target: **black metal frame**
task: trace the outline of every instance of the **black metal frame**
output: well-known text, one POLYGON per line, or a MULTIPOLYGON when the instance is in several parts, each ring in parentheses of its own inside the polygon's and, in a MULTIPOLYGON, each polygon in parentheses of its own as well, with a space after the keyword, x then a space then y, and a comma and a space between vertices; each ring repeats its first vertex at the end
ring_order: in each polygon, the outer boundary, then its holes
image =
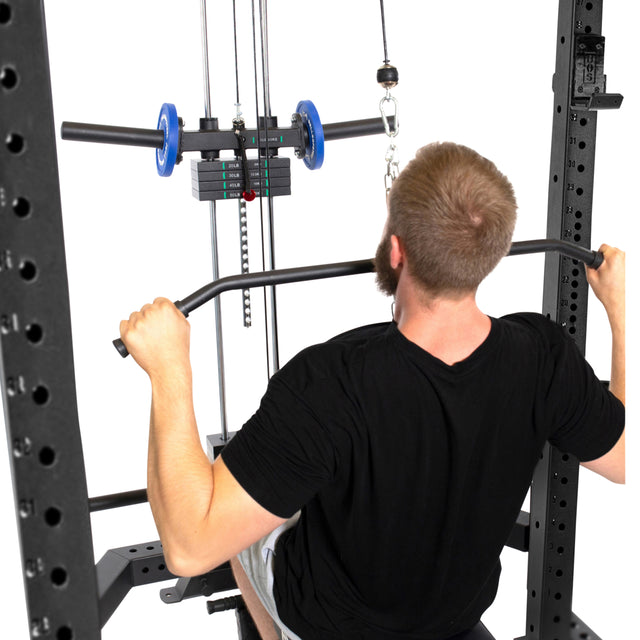
MULTIPOLYGON (((560 0, 558 20, 556 66, 553 85, 554 102, 547 225, 547 237, 563 239, 582 247, 590 247, 597 113, 598 108, 619 108, 623 96, 606 93, 606 79, 603 72, 604 40, 600 35, 602 22, 602 1, 560 0)), ((530 540, 526 640, 587 637, 598 640, 598 636, 572 613, 572 602, 579 466, 578 460, 547 445, 533 478, 530 511, 530 540)), ((586 339, 588 284, 582 267, 577 261, 564 257, 547 255, 545 262, 543 300, 543 313, 564 326, 584 354, 586 339)))
MULTIPOLYGON (((159 541, 111 550, 94 566, 89 511, 145 500, 144 491, 88 500, 76 405, 68 295, 44 14, 41 0, 0 1, 1 136, 5 144, 0 149, 0 347, 4 400, 31 633, 59 638, 100 638, 100 630, 132 586, 169 579, 159 541)), ((604 41, 599 36, 603 1, 560 0, 547 237, 571 242, 580 247, 589 247, 597 109, 620 107, 621 96, 606 94, 603 72, 604 41)), ((547 447, 534 477, 530 514, 521 512, 508 545, 529 552, 527 640, 598 638, 571 610, 578 473, 578 462, 547 447)), ((575 258, 548 256, 546 261, 543 312, 560 322, 584 349, 587 309, 587 286, 581 266, 575 258)), ((166 603, 197 595, 206 595, 234 587, 228 564, 209 574, 193 580, 182 579, 160 593, 166 603)))
POLYGON ((76 402, 68 290, 44 12, 40 1, 2 2, 0 6, 0 128, 0 311, 0 349, 5 412, 31 635, 64 638, 99 638, 99 616, 85 473, 76 402))

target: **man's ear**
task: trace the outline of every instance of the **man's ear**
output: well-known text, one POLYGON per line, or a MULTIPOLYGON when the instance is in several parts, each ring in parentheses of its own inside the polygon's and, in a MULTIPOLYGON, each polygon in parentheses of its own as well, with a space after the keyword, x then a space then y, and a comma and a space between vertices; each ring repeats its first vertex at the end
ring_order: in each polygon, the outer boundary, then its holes
POLYGON ((401 241, 397 236, 392 234, 390 237, 390 243, 391 247, 390 256, 390 265, 392 269, 396 269, 402 266, 404 262, 404 248, 401 241))

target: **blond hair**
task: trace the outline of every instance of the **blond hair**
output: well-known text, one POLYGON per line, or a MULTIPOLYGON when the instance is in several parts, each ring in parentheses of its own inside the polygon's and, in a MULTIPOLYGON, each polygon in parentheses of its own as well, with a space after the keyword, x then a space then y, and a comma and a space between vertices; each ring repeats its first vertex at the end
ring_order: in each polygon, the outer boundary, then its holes
POLYGON ((512 185, 493 163, 467 147, 448 142, 430 144, 420 149, 413 160, 406 166, 395 181, 389 195, 389 215, 388 232, 399 237, 406 251, 409 272, 429 294, 462 294, 475 290, 509 250, 516 219, 517 205, 512 185))

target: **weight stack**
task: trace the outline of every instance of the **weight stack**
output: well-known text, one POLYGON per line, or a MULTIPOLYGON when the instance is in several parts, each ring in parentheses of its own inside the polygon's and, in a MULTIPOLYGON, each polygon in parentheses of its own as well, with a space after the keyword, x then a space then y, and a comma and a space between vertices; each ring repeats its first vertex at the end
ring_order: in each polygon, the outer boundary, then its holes
POLYGON ((249 184, 245 184, 243 161, 237 158, 210 160, 191 160, 192 186, 192 195, 200 201, 204 201, 238 199, 243 197, 243 192, 253 190, 257 197, 270 197, 291 194, 290 158, 273 157, 268 159, 264 158, 248 159, 247 164, 249 184))

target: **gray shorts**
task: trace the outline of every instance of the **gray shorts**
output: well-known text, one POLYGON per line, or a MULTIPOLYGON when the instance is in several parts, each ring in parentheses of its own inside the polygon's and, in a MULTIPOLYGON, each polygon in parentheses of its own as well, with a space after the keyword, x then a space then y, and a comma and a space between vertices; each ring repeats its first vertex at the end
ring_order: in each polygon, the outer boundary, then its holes
POLYGON ((238 559, 244 570, 261 602, 273 620, 275 625, 282 635, 283 640, 301 640, 297 635, 287 628, 285 624, 279 618, 273 594, 274 578, 273 570, 276 544, 280 535, 297 524, 300 514, 298 513, 289 520, 239 554, 238 559))

